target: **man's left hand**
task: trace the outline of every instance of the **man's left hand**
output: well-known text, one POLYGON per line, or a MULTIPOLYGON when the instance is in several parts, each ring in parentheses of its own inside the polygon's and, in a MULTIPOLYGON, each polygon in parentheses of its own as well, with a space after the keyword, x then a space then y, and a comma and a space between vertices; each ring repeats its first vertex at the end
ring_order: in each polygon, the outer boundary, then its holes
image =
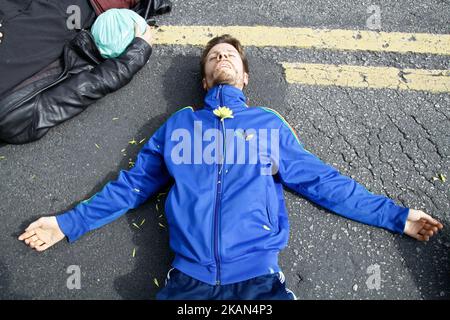
POLYGON ((440 230, 443 229, 443 224, 424 212, 420 210, 413 209, 409 209, 409 212, 405 226, 404 233, 420 241, 427 241, 440 230))

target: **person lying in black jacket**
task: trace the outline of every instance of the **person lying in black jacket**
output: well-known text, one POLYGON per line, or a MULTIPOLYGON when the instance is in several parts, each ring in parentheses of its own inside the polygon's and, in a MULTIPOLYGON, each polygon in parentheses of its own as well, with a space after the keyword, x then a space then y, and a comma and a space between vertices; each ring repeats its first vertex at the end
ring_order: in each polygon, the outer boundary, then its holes
POLYGON ((149 60, 152 50, 152 27, 149 26, 144 34, 136 27, 134 39, 123 54, 116 58, 102 59, 89 31, 82 31, 64 48, 63 71, 58 74, 50 76, 17 90, 11 95, 0 101, 0 140, 15 144, 27 143, 39 139, 47 133, 52 127, 69 119, 80 113, 88 106, 106 95, 119 89, 131 81, 133 77, 149 60))

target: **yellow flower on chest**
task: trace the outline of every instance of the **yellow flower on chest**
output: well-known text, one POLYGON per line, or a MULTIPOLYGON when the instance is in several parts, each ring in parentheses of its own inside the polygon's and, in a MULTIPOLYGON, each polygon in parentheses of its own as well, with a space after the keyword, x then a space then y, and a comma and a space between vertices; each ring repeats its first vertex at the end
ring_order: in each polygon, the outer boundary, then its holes
POLYGON ((225 121, 223 120, 229 118, 233 118, 233 114, 232 110, 227 107, 217 107, 213 112, 215 115, 221 119, 221 121, 225 121))

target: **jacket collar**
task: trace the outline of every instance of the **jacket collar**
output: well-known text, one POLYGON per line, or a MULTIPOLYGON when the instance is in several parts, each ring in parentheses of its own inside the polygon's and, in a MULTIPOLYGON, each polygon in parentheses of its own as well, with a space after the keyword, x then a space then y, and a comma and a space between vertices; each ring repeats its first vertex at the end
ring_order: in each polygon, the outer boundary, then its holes
POLYGON ((248 107, 246 104, 246 98, 244 94, 240 89, 230 85, 224 84, 219 84, 209 89, 205 97, 204 102, 207 109, 213 110, 219 107, 225 106, 233 110, 240 109, 248 107))

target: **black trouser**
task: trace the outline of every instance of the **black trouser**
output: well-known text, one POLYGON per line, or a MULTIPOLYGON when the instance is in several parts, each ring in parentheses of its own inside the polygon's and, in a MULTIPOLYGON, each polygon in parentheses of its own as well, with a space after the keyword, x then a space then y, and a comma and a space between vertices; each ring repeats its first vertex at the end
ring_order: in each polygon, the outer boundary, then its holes
POLYGON ((3 35, 0 44, 0 97, 9 90, 42 69, 60 57, 63 51, 64 44, 75 36, 78 30, 72 28, 70 17, 74 14, 72 10, 67 13, 69 6, 76 5, 80 10, 80 28, 90 28, 96 17, 89 0, 0 0, 0 31, 3 35))

